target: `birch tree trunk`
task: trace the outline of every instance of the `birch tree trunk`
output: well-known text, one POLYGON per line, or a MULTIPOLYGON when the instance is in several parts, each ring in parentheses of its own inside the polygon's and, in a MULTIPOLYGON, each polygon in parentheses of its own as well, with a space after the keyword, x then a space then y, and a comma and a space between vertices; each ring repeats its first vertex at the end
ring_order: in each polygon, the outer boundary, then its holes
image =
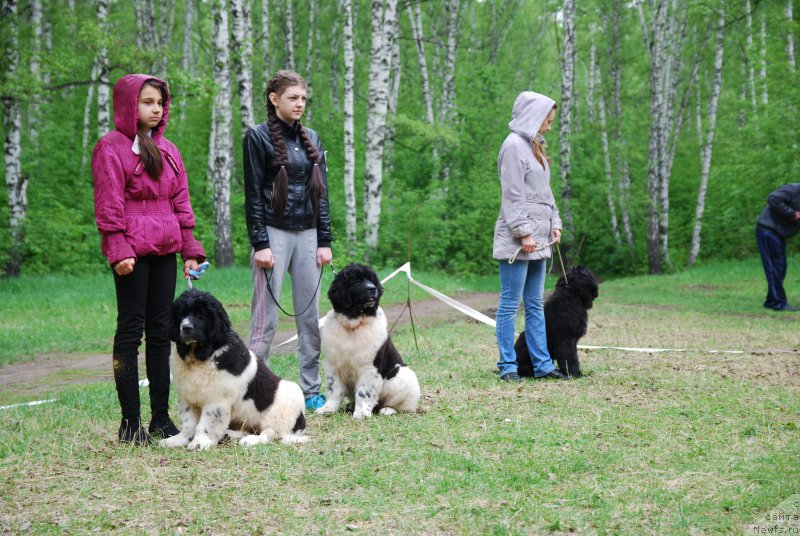
POLYGON ((389 161, 390 169, 393 169, 392 155, 394 146, 395 124, 399 94, 399 90, 402 71, 402 67, 400 63, 400 55, 398 34, 399 32, 399 12, 394 20, 394 23, 389 30, 388 37, 390 77, 387 108, 386 151, 389 161))
POLYGON ((229 56, 229 34, 227 12, 227 3, 223 0, 213 0, 212 6, 213 66, 213 79, 217 85, 213 100, 212 127, 210 140, 208 174, 213 189, 215 229, 215 261, 218 266, 231 266, 234 261, 232 244, 230 202, 232 173, 234 162, 233 157, 231 87, 229 56))
POLYGON ((594 63, 592 69, 595 73, 598 90, 597 95, 598 115, 602 146, 603 147, 604 165, 607 187, 607 202, 609 207, 610 221, 613 236, 616 244, 621 244, 622 241, 619 229, 615 197, 615 188, 613 179, 608 135, 606 119, 605 101, 602 89, 602 83, 599 65, 594 63))
POLYGON ((252 41, 252 35, 249 0, 230 0, 231 11, 234 60, 234 65, 236 72, 240 114, 241 130, 242 136, 255 122, 253 104, 253 87, 251 75, 252 41))
MULTIPOLYGON (((589 65, 586 80, 587 87, 586 96, 587 112, 589 123, 595 123, 595 111, 594 96, 595 92, 596 76, 599 71, 599 67, 596 61, 596 46, 593 38, 591 39, 590 50, 589 65)), ((594 33, 591 29, 589 33, 594 33)))
POLYGON ((269 0, 262 0, 261 4, 262 8, 262 16, 261 20, 262 28, 262 34, 261 38, 264 64, 264 86, 270 80, 272 72, 272 61, 270 47, 270 31, 269 0))
POLYGON ((616 162, 619 175, 617 187, 617 194, 624 233, 627 244, 632 250, 635 246, 630 215, 630 174, 627 157, 627 147, 622 131, 621 78, 621 51, 619 25, 619 0, 612 0, 612 11, 611 15, 612 31, 612 46, 609 52, 610 56, 609 62, 613 87, 613 107, 615 118, 614 137, 617 157, 616 162))
POLYGON ((762 9, 761 18, 761 26, 760 30, 761 46, 760 56, 761 62, 760 77, 760 81, 762 85, 761 103, 766 106, 768 103, 768 93, 767 70, 767 45, 766 20, 764 11, 762 9))
POLYGON ((451 122, 455 99, 455 85, 457 42, 458 20, 459 0, 448 0, 446 7, 448 13, 446 34, 447 36, 446 53, 440 109, 440 122, 447 125, 451 122))
POLYGON ((159 28, 160 30, 159 44, 166 50, 168 47, 170 42, 170 38, 172 34, 172 26, 171 21, 175 21, 172 17, 174 14, 174 0, 162 0, 159 2, 160 20, 159 28))
POLYGON ((571 192, 571 151, 570 138, 573 101, 575 62, 575 7, 574 0, 564 0, 563 7, 563 52, 562 65, 560 114, 559 121, 560 156, 559 165, 562 188, 561 202, 559 208, 567 241, 572 241, 574 237, 574 222, 570 208, 571 192))
MULTIPOLYGON (((185 77, 193 74, 194 70, 192 43, 192 38, 194 19, 194 0, 186 0, 184 20, 184 37, 182 49, 181 69, 185 77)), ((181 124, 185 120, 186 102, 177 105, 178 115, 181 124)), ((174 110, 174 103, 171 103, 171 106, 174 110)))
MULTIPOLYGON (((143 0, 134 0, 134 14, 136 25, 136 41, 138 49, 143 49, 144 30, 143 25, 143 0)), ((75 14, 74 4, 73 2, 71 12, 75 14)))
POLYGON ((330 97, 332 106, 337 113, 341 110, 339 81, 339 71, 340 63, 335 59, 340 57, 341 41, 341 33, 339 30, 341 23, 342 2, 337 0, 335 6, 335 12, 333 24, 334 29, 331 47, 333 61, 330 61, 329 84, 330 97))
POLYGON ((98 137, 101 137, 109 131, 110 126, 111 108, 109 73, 110 69, 109 64, 107 47, 108 29, 108 20, 109 0, 97 0, 97 14, 98 26, 103 36, 103 42, 98 52, 97 61, 97 89, 98 117, 97 121, 98 137))
POLYGON ((348 242, 348 246, 351 251, 356 242, 357 220, 354 173, 355 175, 354 118, 354 74, 355 58, 353 44, 353 23, 352 0, 342 0, 344 19, 343 30, 344 66, 344 162, 343 177, 346 212, 346 234, 348 242))
POLYGON ((748 65, 748 70, 749 90, 753 114, 757 111, 755 80, 755 71, 752 59, 753 43, 753 35, 752 12, 750 0, 745 0, 746 20, 746 43, 745 58, 748 65))
POLYGON ((371 45, 369 79, 369 108, 367 118, 367 134, 365 150, 365 188, 364 199, 365 243, 372 252, 377 248, 379 237, 382 191, 383 157, 386 134, 386 118, 388 102, 390 49, 387 28, 391 28, 397 15, 397 0, 385 0, 385 7, 383 0, 372 0, 371 45))
MULTIPOLYGON (((42 45, 42 5, 41 0, 31 0, 29 5, 31 26, 33 36, 31 43, 30 71, 34 81, 40 86, 42 81, 41 76, 40 62, 42 45)), ((38 86, 33 95, 30 96, 28 107, 28 128, 29 142, 34 149, 38 146, 38 126, 40 118, 40 107, 41 91, 38 86)))
POLYGON ((657 274, 662 272, 662 262, 659 238, 659 184, 661 131, 662 97, 661 93, 662 75, 662 43, 667 14, 667 0, 658 3, 651 39, 644 25, 644 20, 641 4, 637 4, 643 26, 643 30, 650 53, 650 102, 649 109, 650 121, 648 150, 647 189, 648 203, 647 218, 648 222, 647 233, 648 266, 650 274, 657 274))
POLYGON ((92 65, 85 103, 84 110, 84 116, 81 151, 81 161, 79 169, 79 176, 83 177, 88 161, 88 150, 91 121, 90 115, 91 109, 95 96, 95 88, 98 75, 98 63, 96 58, 92 65))
POLYGON ((419 3, 407 3, 406 7, 412 31, 412 34, 416 49, 420 68, 420 75, 425 106, 426 118, 429 124, 434 124, 434 117, 433 104, 428 71, 427 61, 424 48, 424 37, 420 5, 419 3))
POLYGON ((356 242, 357 220, 354 174, 355 173, 354 125, 354 74, 355 58, 353 46, 353 23, 352 0, 342 0, 343 13, 344 17, 343 30, 344 65, 344 164, 343 175, 346 215, 346 232, 348 247, 351 252, 356 242))
POLYGON ((294 29, 292 0, 285 0, 285 31, 286 35, 284 40, 285 54, 284 68, 295 70, 294 43, 294 29))
MULTIPOLYGON (((6 275, 11 277, 18 276, 20 272, 25 242, 25 227, 27 215, 27 201, 26 192, 28 184, 27 178, 23 176, 21 167, 22 149, 21 144, 22 114, 19 100, 13 94, 2 97, 3 116, 5 176, 9 214, 9 228, 10 242, 8 250, 9 258, 5 268, 6 275)), ((6 26, 6 49, 4 53, 6 64, 5 80, 12 80, 16 77, 20 62, 18 39, 17 0, 4 0, 2 17, 6 26)))
POLYGON ((796 70, 794 47, 793 28, 794 28, 793 15, 793 0, 787 0, 786 14, 788 21, 787 44, 787 57, 792 73, 796 70))
MULTIPOLYGON (((306 60, 303 75, 307 85, 309 94, 313 94, 313 68, 315 57, 314 37, 315 35, 315 17, 317 8, 316 4, 316 0, 307 0, 307 4, 309 19, 309 25, 307 37, 306 60)), ((313 119, 313 107, 308 107, 305 112, 305 123, 311 123, 313 119)))
POLYGON ((708 130, 705 144, 701 149, 701 177, 696 204, 695 217, 688 265, 692 266, 698 258, 701 242, 702 217, 703 217, 709 177, 718 105, 722 82, 724 38, 725 16, 724 12, 720 14, 717 30, 714 79, 714 83, 708 109, 708 130))

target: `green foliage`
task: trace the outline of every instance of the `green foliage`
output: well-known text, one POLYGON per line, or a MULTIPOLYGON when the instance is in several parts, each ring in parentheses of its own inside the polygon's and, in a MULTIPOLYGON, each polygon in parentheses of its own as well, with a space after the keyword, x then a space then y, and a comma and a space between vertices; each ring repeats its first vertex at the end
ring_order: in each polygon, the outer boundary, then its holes
MULTIPOLYGON (((532 89, 560 100, 562 29, 555 16, 562 4, 553 0, 530 0, 508 10, 509 3, 483 2, 460 3, 454 120, 449 125, 437 120, 443 80, 445 22, 441 2, 421 2, 428 67, 437 122, 427 124, 418 62, 405 5, 400 8, 400 87, 394 137, 386 145, 380 246, 369 252, 362 243, 362 202, 371 2, 355 1, 356 97, 356 195, 359 223, 357 243, 347 244, 342 176, 343 152, 341 13, 336 3, 318 3, 317 21, 333 31, 317 32, 315 49, 306 51, 309 21, 305 10, 294 9, 295 63, 310 82, 310 99, 306 124, 320 132, 327 151, 335 256, 393 266, 406 260, 413 213, 417 212, 411 253, 417 266, 460 274, 495 272, 491 242, 500 199, 496 166, 497 151, 506 135, 512 102, 519 91, 532 89)), ((127 72, 149 72, 155 60, 165 57, 173 100, 168 136, 180 147, 188 172, 197 222, 196 232, 213 261, 215 236, 212 193, 207 178, 212 96, 218 81, 211 79, 210 6, 195 2, 193 63, 182 70, 185 2, 175 1, 169 42, 158 49, 138 46, 133 2, 111 3, 107 36, 99 30, 91 4, 71 12, 68 3, 43 0, 53 46, 41 56, 41 68, 50 81, 37 80, 29 71, 33 35, 26 3, 20 4, 17 19, 20 65, 14 77, 0 76, 0 95, 16 96, 23 104, 23 171, 30 181, 23 271, 30 273, 104 271, 94 228, 90 170, 80 165, 98 138, 96 102, 90 102, 88 147, 81 147, 89 75, 95 56, 104 44, 109 49, 111 83, 127 72), (28 111, 33 100, 41 105, 37 144, 27 138, 28 111)), ((754 45, 746 48, 746 21, 741 2, 692 0, 683 4, 689 36, 682 52, 675 112, 685 114, 670 181, 670 255, 678 270, 685 265, 691 242, 700 172, 701 136, 705 136, 713 70, 713 27, 720 7, 728 14, 723 82, 702 232, 701 259, 731 259, 754 255, 753 223, 768 193, 780 184, 797 181, 800 174, 797 79, 786 58, 786 33, 797 35, 797 23, 789 27, 782 2, 753 2, 754 45), (757 34, 762 16, 767 20, 767 79, 769 104, 761 104, 760 40, 757 34), (756 70, 756 108, 752 108, 747 76, 751 64, 756 70), (689 85, 694 58, 700 60, 696 84, 689 85), (698 98, 703 130, 696 125, 698 98)), ((570 140, 572 149, 571 210, 575 219, 575 236, 565 236, 575 260, 609 276, 646 272, 647 160, 650 66, 635 8, 620 2, 621 115, 614 114, 608 56, 612 48, 607 2, 582 2, 577 15, 577 68, 575 112, 570 140), (631 179, 629 209, 635 246, 614 239, 607 194, 619 179, 619 156, 627 160, 631 179), (611 154, 612 184, 607 181, 596 107, 599 94, 604 96, 611 154), (601 73, 590 96, 588 58, 593 43, 601 73), (611 133, 618 127, 623 135, 621 143, 611 133)), ((268 71, 285 66, 285 12, 274 7, 268 48, 272 64, 265 69, 260 38, 261 6, 253 2, 253 78, 257 121, 264 121, 261 94, 268 71)), ((234 172, 231 206, 234 251, 237 265, 246 266, 250 248, 244 223, 238 97, 234 96, 234 172)), ((553 164, 552 187, 561 206, 558 117, 548 138, 553 164)), ((0 263, 9 258, 7 193, 0 190, 0 263)), ((0 47, 10 42, 9 25, 0 25, 0 47)), ((619 226, 621 200, 613 187, 619 226)), ((8 57, 2 56, 0 66, 5 74, 8 57)), ((797 240, 788 243, 791 251, 798 251, 797 240)))

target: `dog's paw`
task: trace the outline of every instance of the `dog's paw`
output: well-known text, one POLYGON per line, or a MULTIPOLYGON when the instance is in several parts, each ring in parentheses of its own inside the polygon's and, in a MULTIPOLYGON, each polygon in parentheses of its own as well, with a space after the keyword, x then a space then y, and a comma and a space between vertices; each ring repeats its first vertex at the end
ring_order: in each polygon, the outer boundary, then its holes
POLYGON ((290 433, 281 438, 281 443, 286 444, 302 444, 308 442, 310 438, 309 436, 300 434, 290 433))
POLYGON ((333 413, 337 411, 338 407, 328 403, 326 403, 321 407, 316 409, 315 412, 317 414, 329 414, 333 413))
POLYGON ((362 420, 366 418, 370 418, 372 415, 371 409, 361 407, 363 408, 357 408, 353 413, 353 418, 358 420, 362 420))
POLYGON ((394 408, 388 407, 384 407, 379 410, 379 414, 387 416, 393 415, 397 413, 397 412, 394 408))
POLYGON ((158 444, 161 447, 174 448, 179 447, 183 447, 189 444, 190 438, 180 433, 172 437, 160 440, 158 444))
POLYGON ((269 442, 269 437, 263 434, 252 434, 244 436, 240 439, 239 444, 246 447, 264 444, 269 442))
POLYGON ((216 442, 215 442, 209 437, 205 435, 198 435, 188 444, 187 449, 190 451, 199 451, 206 450, 214 446, 216 442))

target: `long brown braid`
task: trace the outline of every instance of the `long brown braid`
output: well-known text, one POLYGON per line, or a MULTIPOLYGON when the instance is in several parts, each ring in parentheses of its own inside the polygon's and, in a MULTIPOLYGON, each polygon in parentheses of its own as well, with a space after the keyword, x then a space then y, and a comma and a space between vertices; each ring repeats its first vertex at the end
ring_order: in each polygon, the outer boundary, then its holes
MULTIPOLYGON (((279 168, 274 182, 271 203, 278 218, 282 218, 288 198, 288 178, 286 167, 289 163, 288 150, 284 139, 280 120, 277 116, 275 107, 269 99, 269 94, 274 93, 279 96, 290 86, 300 86, 307 90, 307 85, 305 81, 298 73, 288 70, 279 70, 270 80, 265 91, 265 101, 268 118, 268 125, 274 153, 273 166, 279 168)), ((308 188, 308 193, 312 202, 313 220, 316 221, 319 205, 319 201, 324 191, 324 183, 320 168, 321 154, 310 138, 306 130, 298 120, 298 130, 308 157, 313 165, 311 179, 308 188)))
MULTIPOLYGON (((163 170, 163 160, 161 152, 157 145, 148 134, 148 130, 137 127, 137 131, 141 161, 145 170, 151 178, 158 180, 163 170)), ((167 94, 166 89, 163 84, 155 80, 149 80, 143 84, 142 89, 146 86, 151 86, 159 90, 161 94, 163 107, 167 106, 167 94)))

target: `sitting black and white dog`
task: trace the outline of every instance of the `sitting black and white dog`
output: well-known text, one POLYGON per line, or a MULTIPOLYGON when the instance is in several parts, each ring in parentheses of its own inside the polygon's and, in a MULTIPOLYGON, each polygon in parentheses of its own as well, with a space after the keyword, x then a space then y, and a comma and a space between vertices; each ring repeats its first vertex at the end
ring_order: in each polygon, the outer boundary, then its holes
POLYGON ((179 397, 180 431, 178 435, 160 441, 159 445, 169 447, 188 446, 188 450, 204 450, 215 446, 226 436, 239 439, 241 445, 255 445, 279 439, 284 443, 302 443, 309 439, 304 434, 306 422, 304 412, 305 405, 303 393, 296 383, 281 379, 250 351, 232 328, 229 318, 221 303, 211 294, 190 289, 181 295, 172 305, 172 339, 177 347, 170 359, 170 368, 179 397))
POLYGON ((354 402, 353 418, 362 419, 371 416, 374 411, 384 415, 390 415, 399 412, 415 412, 420 398, 420 386, 416 375, 403 361, 388 334, 386 316, 379 304, 383 289, 375 272, 367 265, 351 264, 338 272, 327 294, 334 309, 325 316, 320 332, 327 388, 327 403, 316 411, 323 414, 336 412, 343 399, 348 398, 354 402))
MULTIPOLYGON (((562 374, 575 377, 582 376, 577 350, 578 340, 586 334, 588 326, 588 310, 592 307, 594 299, 598 298, 598 283, 591 269, 580 266, 568 270, 566 278, 562 276, 556 283, 556 289, 544 304, 548 352, 562 374)), ((519 376, 533 377, 533 367, 523 331, 518 338, 514 346, 517 358, 519 376)))

